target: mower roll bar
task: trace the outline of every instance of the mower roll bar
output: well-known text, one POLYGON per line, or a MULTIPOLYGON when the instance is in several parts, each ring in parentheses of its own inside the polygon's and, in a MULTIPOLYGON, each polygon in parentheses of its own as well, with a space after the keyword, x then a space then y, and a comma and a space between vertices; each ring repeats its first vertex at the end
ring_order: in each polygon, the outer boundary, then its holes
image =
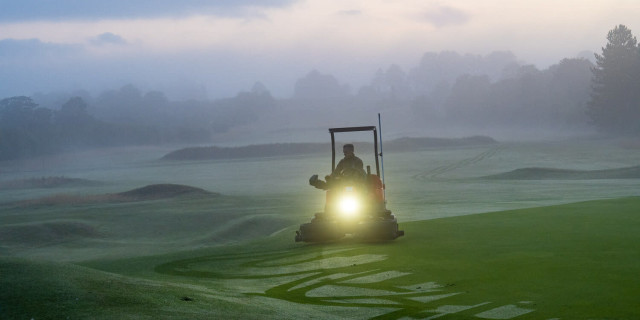
POLYGON ((330 128, 329 131, 331 135, 332 155, 332 167, 331 172, 335 171, 336 162, 335 133, 349 132, 366 131, 372 131, 374 140, 374 155, 376 166, 376 176, 380 177, 378 146, 378 142, 377 129, 375 126, 362 126, 358 127, 350 127, 334 128, 330 128))

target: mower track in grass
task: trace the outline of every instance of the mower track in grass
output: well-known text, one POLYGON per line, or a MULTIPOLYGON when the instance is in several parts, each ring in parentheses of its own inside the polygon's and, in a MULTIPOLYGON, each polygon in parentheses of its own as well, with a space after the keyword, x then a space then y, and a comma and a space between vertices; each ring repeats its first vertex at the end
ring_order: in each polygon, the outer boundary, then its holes
POLYGON ((399 318, 420 314, 432 319, 452 314, 462 315, 474 309, 482 310, 486 319, 511 319, 535 310, 520 307, 515 300, 514 304, 481 309, 482 306, 491 305, 490 300, 472 304, 446 304, 450 297, 466 294, 451 285, 441 285, 434 282, 420 283, 404 286, 393 285, 394 280, 402 277, 415 278, 415 273, 392 270, 380 271, 387 267, 388 256, 373 258, 357 253, 363 249, 359 244, 351 244, 349 249, 329 250, 325 253, 322 248, 314 248, 315 254, 303 253, 299 259, 287 253, 257 254, 213 256, 172 262, 156 267, 156 272, 196 278, 223 279, 220 284, 228 290, 249 295, 256 299, 277 299, 290 304, 286 309, 295 310, 298 305, 311 305, 337 317, 343 315, 355 319, 382 318, 399 318), (236 266, 221 274, 206 271, 213 267, 214 261, 218 264, 232 264, 236 266), (273 269, 273 262, 265 266, 265 258, 269 256, 284 262, 282 267, 273 269), (335 262, 350 260, 349 265, 335 262), (315 263, 315 269, 310 269, 311 263, 315 263), (298 263, 291 264, 292 259, 298 263))
POLYGON ((300 305, 315 306, 338 317, 341 309, 349 318, 410 319, 483 319, 636 318, 640 315, 635 308, 635 298, 640 292, 640 282, 635 275, 640 272, 640 255, 635 248, 640 239, 636 231, 640 224, 640 218, 636 213, 640 206, 640 198, 626 198, 617 200, 594 201, 557 206, 509 211, 409 223, 403 225, 408 234, 406 238, 384 243, 361 243, 350 240, 322 245, 286 245, 287 237, 279 235, 260 245, 242 246, 238 250, 256 251, 229 255, 212 255, 168 262, 155 267, 156 273, 189 278, 214 280, 229 290, 242 293, 256 299, 278 300, 289 303, 288 310, 300 305))
POLYGON ((0 257, 0 318, 69 318, 125 319, 129 318, 202 319, 218 318, 351 319, 640 319, 636 298, 640 295, 640 252, 636 249, 640 239, 640 197, 613 199, 403 223, 407 236, 390 242, 362 243, 353 239, 325 244, 301 244, 293 242, 293 230, 248 242, 154 256, 83 261, 81 265, 28 260, 0 257))

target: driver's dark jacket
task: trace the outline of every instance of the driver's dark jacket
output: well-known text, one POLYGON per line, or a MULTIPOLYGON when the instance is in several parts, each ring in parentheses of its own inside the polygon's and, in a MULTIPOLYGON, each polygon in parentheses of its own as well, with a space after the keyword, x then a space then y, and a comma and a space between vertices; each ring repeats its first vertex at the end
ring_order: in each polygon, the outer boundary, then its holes
POLYGON ((331 176, 340 176, 344 175, 348 173, 356 173, 364 175, 363 165, 363 161, 355 155, 354 156, 346 157, 340 160, 331 176))

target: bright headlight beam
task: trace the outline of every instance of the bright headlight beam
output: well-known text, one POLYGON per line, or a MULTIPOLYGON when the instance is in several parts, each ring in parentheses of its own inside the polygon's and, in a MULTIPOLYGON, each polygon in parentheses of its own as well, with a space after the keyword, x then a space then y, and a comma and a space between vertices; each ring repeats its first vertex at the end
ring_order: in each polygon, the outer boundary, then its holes
POLYGON ((359 210, 360 206, 360 204, 358 200, 354 197, 343 197, 339 202, 339 208, 340 212, 341 212, 347 216, 353 216, 359 210))

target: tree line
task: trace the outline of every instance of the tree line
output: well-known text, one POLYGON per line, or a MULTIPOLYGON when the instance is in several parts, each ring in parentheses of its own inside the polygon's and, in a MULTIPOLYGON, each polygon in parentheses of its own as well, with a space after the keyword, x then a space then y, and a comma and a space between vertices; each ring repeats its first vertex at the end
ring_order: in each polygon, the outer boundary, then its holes
POLYGON ((212 134, 226 131, 231 127, 255 121, 259 109, 267 110, 275 100, 258 86, 251 92, 241 92, 236 97, 214 101, 195 101, 169 102, 162 93, 155 91, 143 94, 131 84, 117 90, 105 92, 97 98, 74 96, 57 108, 40 107, 31 97, 21 96, 11 97, 0 100, 0 160, 17 159, 78 149, 134 145, 151 145, 197 143, 209 142, 212 134), (92 100, 91 106, 86 100, 92 100))
POLYGON ((418 65, 407 72, 395 64, 385 70, 378 70, 370 84, 359 89, 357 93, 352 94, 334 78, 314 71, 297 82, 293 100, 299 105, 319 106, 318 99, 326 99, 325 106, 338 105, 342 108, 357 106, 374 107, 378 110, 403 111, 418 125, 429 126, 435 125, 462 126, 474 129, 486 127, 503 127, 509 129, 523 129, 532 128, 583 132, 596 130, 605 135, 640 134, 640 48, 631 31, 625 25, 618 25, 607 33, 608 41, 601 54, 595 54, 595 64, 584 57, 564 59, 542 71, 532 65, 522 64, 511 52, 494 52, 486 56, 460 55, 454 52, 426 53, 418 65))
POLYGON ((332 119, 357 115, 363 112, 397 111, 417 126, 439 124, 476 128, 499 126, 517 128, 581 129, 594 128, 605 134, 640 134, 640 48, 631 31, 625 25, 618 25, 607 33, 607 43, 600 54, 595 54, 595 64, 584 58, 565 59, 543 70, 521 63, 511 52, 495 52, 486 56, 460 55, 454 52, 426 53, 418 65, 406 72, 396 65, 376 72, 371 82, 354 93, 333 76, 313 71, 295 82, 293 97, 275 100, 263 84, 257 83, 250 90, 238 93, 235 97, 215 100, 171 101, 160 91, 144 92, 132 85, 104 92, 95 98, 84 91, 61 99, 35 95, 44 105, 39 105, 32 97, 20 96, 0 99, 0 160, 16 159, 80 148, 155 144, 208 142, 212 136, 243 126, 261 125, 273 129, 299 121, 306 124, 325 125, 318 116, 325 113, 332 119))

